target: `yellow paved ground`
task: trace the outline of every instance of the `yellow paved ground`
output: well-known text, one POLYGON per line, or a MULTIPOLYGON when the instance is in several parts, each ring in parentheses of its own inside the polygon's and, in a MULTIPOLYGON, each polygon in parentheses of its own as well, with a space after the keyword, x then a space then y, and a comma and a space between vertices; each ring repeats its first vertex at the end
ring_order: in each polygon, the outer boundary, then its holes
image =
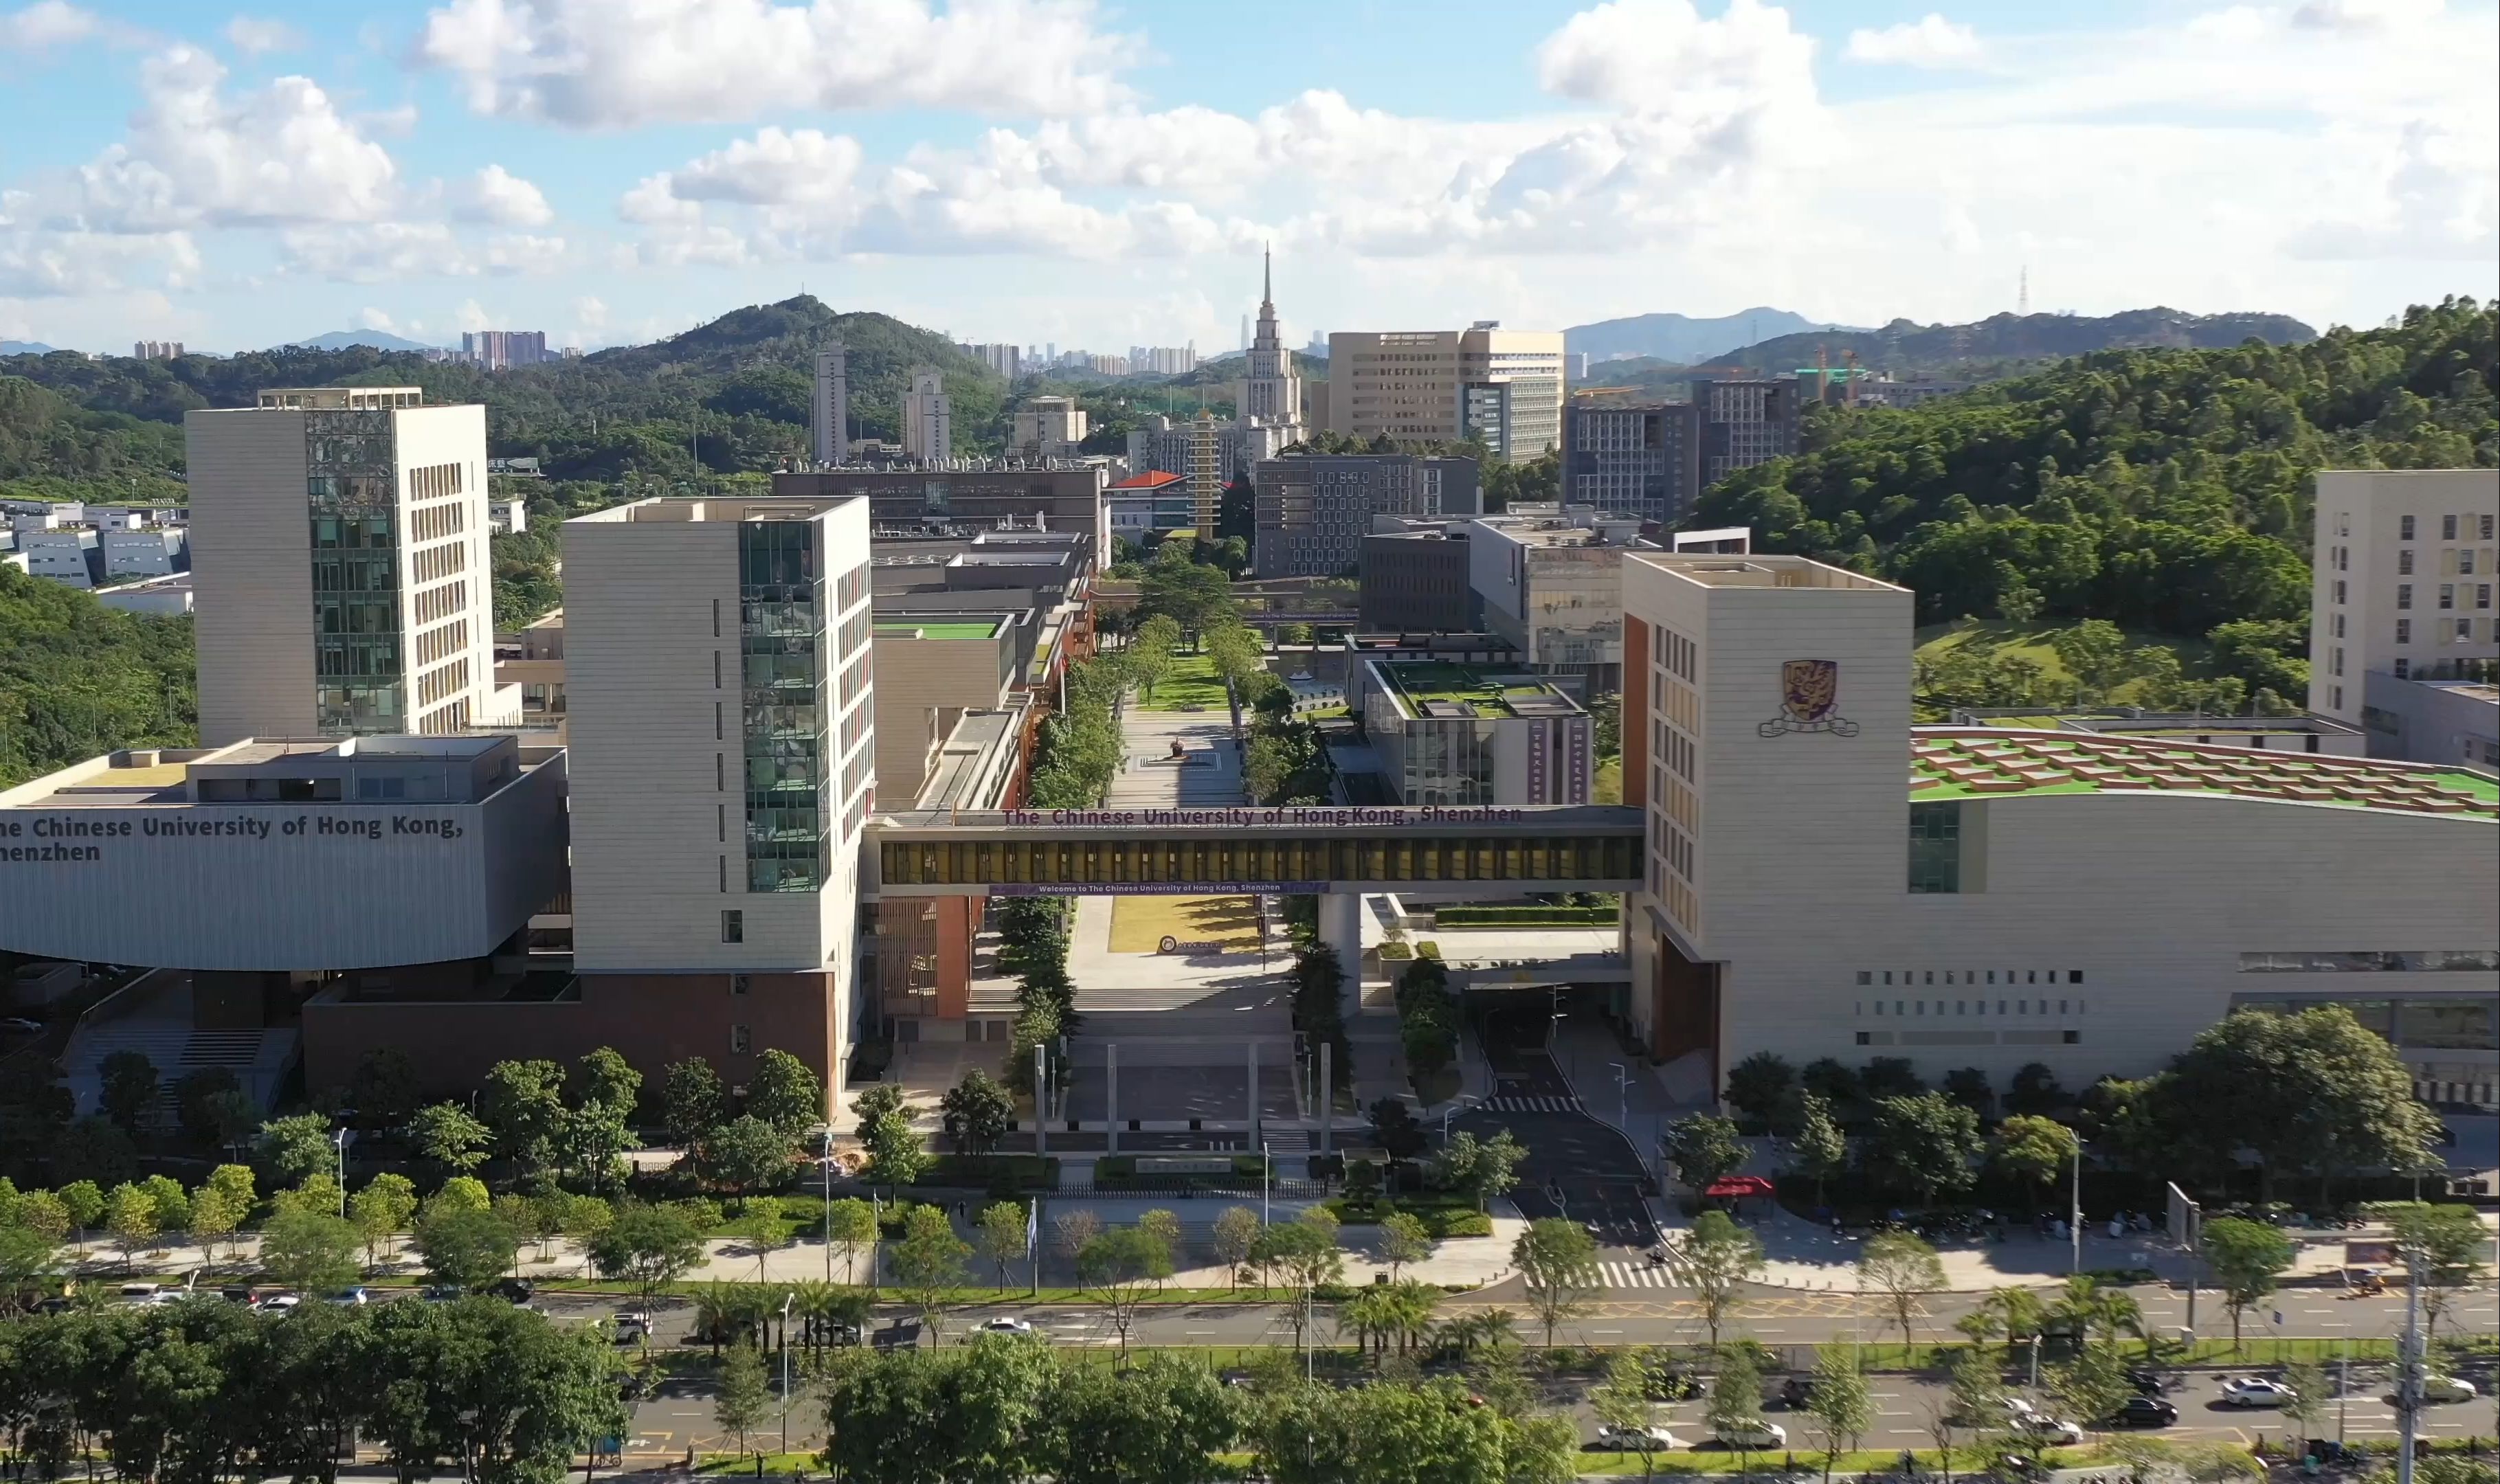
POLYGON ((1257 919, 1252 899, 1241 897, 1175 896, 1115 898, 1108 942, 1109 950, 1116 953, 1154 953, 1166 935, 1186 942, 1222 941, 1233 947, 1254 951, 1259 945, 1257 919))

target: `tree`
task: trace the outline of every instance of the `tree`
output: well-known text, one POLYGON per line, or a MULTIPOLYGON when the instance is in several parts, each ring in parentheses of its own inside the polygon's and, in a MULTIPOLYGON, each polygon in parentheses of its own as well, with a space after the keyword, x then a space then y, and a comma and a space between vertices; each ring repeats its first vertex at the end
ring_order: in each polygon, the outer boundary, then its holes
POLYGON ((976 1244, 981 1255, 994 1263, 997 1286, 1003 1292, 1008 1265, 1026 1254, 1029 1216, 1027 1207, 1018 1201, 1000 1201, 987 1205, 979 1214, 976 1226, 976 1244))
POLYGON ((474 1176, 461 1175, 448 1178, 424 1207, 429 1214, 438 1210, 459 1209, 487 1210, 491 1208, 491 1199, 485 1183, 474 1176))
POLYGON ((259 1119, 259 1108, 244 1091, 231 1069, 214 1067, 201 1069, 184 1075, 176 1085, 179 1128, 186 1138, 203 1146, 224 1148, 238 1141, 259 1119))
POLYGON ((1623 1435, 1634 1438, 1643 1463, 1644 1480, 1654 1477, 1657 1447, 1651 1436, 1651 1404, 1648 1394, 1648 1373, 1643 1354, 1633 1348, 1617 1348, 1608 1360, 1605 1379, 1587 1394, 1591 1409, 1599 1422, 1617 1430, 1623 1435))
POLYGON ((159 1075, 153 1064, 143 1052, 120 1050, 108 1053, 97 1066, 100 1084, 99 1105, 112 1122, 127 1134, 137 1134, 141 1122, 159 1098, 159 1075))
POLYGON ((1957 1353, 1949 1364, 1946 1390, 1951 1415, 1981 1429, 1994 1425, 2002 1415, 2006 1393, 1998 1365, 1977 1348, 1957 1353))
POLYGON ((1823 1442, 1826 1484, 1838 1457, 1855 1450, 1873 1422, 1872 1397, 1856 1350, 1832 1344, 1820 1347, 1807 1412, 1815 1421, 1823 1442))
POLYGON ((1716 1369, 1705 1405, 1705 1419, 1717 1439, 1738 1452, 1740 1476, 1749 1470, 1751 1440, 1762 1423, 1762 1380, 1750 1347, 1741 1345, 1723 1350, 1716 1358, 1716 1369))
POLYGON ((1290 1313, 1299 1347, 1309 1320, 1308 1307, 1317 1288, 1341 1279, 1344 1262, 1332 1224, 1308 1218, 1315 1214, 1325 1217, 1325 1208, 1315 1207, 1297 1220, 1272 1224, 1262 1230, 1250 1259, 1272 1276, 1281 1278, 1292 1298, 1290 1313))
POLYGON ((697 1056, 672 1065, 667 1069, 662 1100, 666 1131, 673 1142, 681 1148, 692 1149, 711 1128, 722 1122, 726 1105, 725 1087, 709 1061, 697 1056))
POLYGON ((368 1266, 378 1266, 382 1246, 406 1228, 417 1209, 418 1202, 412 1182, 397 1172, 385 1172, 378 1175, 350 1199, 349 1216, 364 1241, 368 1266))
POLYGON ((1871 1174, 1891 1189, 1913 1192, 1924 1203, 1967 1189, 1975 1179, 1974 1163, 1984 1149, 1976 1113, 1935 1092, 1911 1097, 1889 1097, 1878 1100, 1863 1154, 1871 1174))
POLYGON ((1166 1242, 1136 1226, 1110 1229, 1088 1241, 1077 1254, 1076 1270, 1080 1287, 1089 1288, 1100 1296, 1125 1353, 1138 1303, 1173 1272, 1171 1252, 1166 1242))
POLYGON ((757 1283, 766 1281, 769 1254, 789 1244, 797 1229, 797 1223, 790 1219, 775 1200, 751 1203, 731 1229, 732 1233, 743 1240, 758 1261, 757 1283))
POLYGON ((752 1343, 742 1339, 728 1351, 722 1362, 714 1404, 714 1424, 725 1433, 736 1435, 740 1453, 748 1452, 749 1435, 763 1426, 771 1412, 773 1399, 764 1359, 752 1343))
POLYGON ((1847 1171, 1850 1155, 1849 1142, 1832 1117, 1829 1104, 1820 1096, 1805 1094, 1801 1099, 1797 1132, 1792 1142, 1792 1168, 1797 1175, 1814 1180, 1817 1205, 1823 1205, 1827 1179, 1847 1171))
POLYGON ((1475 1201, 1480 1212, 1489 1200, 1504 1195, 1517 1184, 1517 1169, 1527 1152, 1506 1128, 1490 1140, 1480 1140, 1463 1129, 1436 1152, 1427 1177, 1435 1187, 1462 1192, 1475 1201))
POLYGON ((1595 1240, 1580 1224, 1562 1218, 1543 1218, 1530 1222, 1514 1242, 1511 1264, 1523 1276, 1530 1304, 1543 1327, 1546 1346, 1551 1348, 1556 1328, 1562 1320, 1576 1315, 1600 1287, 1595 1240))
POLYGON ((2482 1287, 2488 1273, 2483 1258, 2491 1248, 2490 1235, 2471 1206, 2409 1202, 2390 1208, 2386 1214, 2399 1244, 2419 1252, 2422 1261, 2419 1303, 2423 1313, 2425 1348, 2435 1341, 2437 1326, 2464 1292, 2482 1287))
POLYGON ((1006 1134, 1014 1114, 1014 1105, 1007 1092, 979 1068, 972 1068, 939 1100, 944 1131, 961 1154, 985 1154, 995 1149, 1006 1134))
POLYGON ((497 1280, 512 1267, 520 1238, 507 1219, 496 1211, 458 1206, 428 1211, 416 1226, 414 1239, 429 1273, 437 1282, 477 1290, 497 1280))
POLYGON ((1715 1352, 1719 1346, 1722 1327, 1735 1309, 1743 1282, 1759 1277, 1764 1267, 1764 1250, 1760 1238, 1731 1220, 1724 1211, 1701 1211, 1676 1249, 1676 1275, 1693 1290, 1715 1352))
POLYGON ((55 1194, 70 1215, 73 1232, 93 1231, 107 1208, 107 1200, 92 1180, 77 1180, 61 1186, 55 1194))
POLYGON ((396 1460, 450 1460, 479 1480, 552 1481, 595 1439, 626 1431, 626 1411, 618 1397, 619 1365, 612 1343, 600 1327, 550 1325, 543 1315, 499 1303, 470 1301, 444 1304, 398 1303, 378 1306, 363 1320, 377 1339, 359 1381, 372 1402, 357 1427, 361 1437, 396 1460))
POLYGON ((1959 1068, 1948 1072, 1943 1082, 1942 1091, 1947 1098, 1984 1117, 1989 1113, 1995 1098, 1986 1071, 1976 1068, 1959 1068))
MULTIPOLYGON (((1098 1368, 1051 1366, 1042 1414, 1047 1424, 1041 1457, 1028 1460, 1034 1475, 1071 1484, 1119 1484, 1149 1480, 1178 1484, 1210 1484, 1231 1474, 1216 1457, 1234 1446, 1240 1425, 1240 1410, 1208 1365, 1172 1354, 1157 1354, 1117 1374, 1098 1368)), ((1036 1346, 1003 1347, 1031 1352, 1036 1346)))
POLYGON ((696 1164, 707 1181, 736 1194, 742 1206, 750 1193, 775 1186, 787 1177, 792 1161, 789 1136, 769 1121, 750 1112, 711 1130, 697 1150, 696 1164))
POLYGON ((633 1144, 634 1137, 628 1118, 632 1105, 594 1099, 564 1110, 558 1119, 552 1152, 554 1164, 572 1179, 596 1189, 609 1189, 622 1182, 621 1154, 633 1144))
POLYGON ((621 1119, 630 1119, 639 1102, 643 1076, 614 1048, 603 1045, 592 1049, 577 1060, 568 1075, 566 1092, 575 1106, 596 1104, 614 1109, 621 1119))
POLYGON ((2017 1114, 2004 1119, 1995 1131, 1989 1156, 1990 1164, 2009 1179, 2021 1183, 2029 1194, 2033 1209, 2037 1210, 2041 1190, 2068 1172, 2070 1163, 2079 1155, 2080 1143, 2071 1128, 2039 1115, 2017 1114))
POLYGON ((2233 1322, 2233 1349, 2239 1348, 2244 1314, 2277 1289, 2280 1274, 2289 1267, 2296 1252, 2290 1238, 2275 1226, 2243 1218, 2221 1217, 2203 1224, 2201 1253, 2212 1269, 2233 1322))
POLYGON ((189 1236, 201 1247, 204 1266, 213 1265, 214 1243, 232 1237, 247 1212, 239 1206, 228 1193, 213 1185, 204 1184, 193 1195, 190 1205, 189 1236))
POLYGON ((1179 626, 1167 614, 1157 614, 1145 619, 1123 652, 1127 675, 1150 702, 1154 699, 1156 685, 1170 669, 1174 649, 1180 638, 1179 626))
POLYGON ((19 1295, 55 1273, 59 1268, 56 1239, 26 1226, 12 1223, 0 1224, 0 1313, 15 1308, 19 1295))
POLYGON ((646 1303, 663 1287, 677 1280, 704 1262, 706 1250, 703 1233, 679 1208, 631 1201, 618 1208, 612 1222, 586 1245, 590 1262, 606 1277, 636 1282, 646 1303))
POLYGON ((406 1124, 418 1108, 418 1078, 415 1066, 406 1051, 392 1045, 368 1051, 353 1071, 347 1089, 347 1101, 357 1128, 376 1133, 398 1129, 406 1124))
POLYGON ((877 1237, 877 1226, 873 1208, 867 1203, 854 1198, 845 1198, 830 1204, 825 1214, 827 1229, 825 1237, 828 1243, 840 1249, 843 1256, 845 1284, 851 1281, 855 1260, 861 1248, 874 1244, 877 1237))
POLYGON ((556 1156, 556 1137, 564 1111, 565 1070, 553 1060, 535 1059, 499 1061, 487 1070, 479 1099, 480 1119, 492 1134, 494 1152, 534 1176, 551 1168, 556 1156))
POLYGON ((899 1111, 882 1114, 867 1130, 863 1138, 870 1156, 863 1175, 875 1184, 903 1187, 916 1182, 930 1166, 931 1158, 926 1152, 923 1139, 910 1126, 906 1115, 899 1111))
POLYGON ((1424 1151, 1428 1141, 1427 1129, 1415 1118, 1412 1108, 1402 1098, 1390 1097, 1377 1100, 1367 1109, 1373 1140, 1392 1161, 1411 1160, 1424 1151))
POLYGON ((2124 1367, 2111 1346, 2086 1345, 2069 1361, 2053 1369, 2047 1382, 2049 1393, 2079 1426, 2091 1427, 2111 1415, 2131 1391, 2124 1367))
POLYGON ((1734 1121, 1711 1115, 1695 1114, 1673 1120, 1667 1125, 1663 1140, 1667 1157, 1680 1180, 1697 1192, 1741 1167, 1751 1152, 1734 1121))
POLYGON ((2299 1426, 2303 1442, 2313 1435, 2309 1430, 2323 1420, 2327 1412, 2326 1402, 2333 1389, 2322 1368, 2312 1361, 2296 1361, 2286 1367, 2281 1380, 2292 1395, 2281 1404, 2286 1422, 2299 1426))
POLYGON ((1787 1129, 1794 1116, 1799 1094, 1794 1066, 1773 1053, 1761 1050, 1747 1057, 1728 1070, 1725 1102, 1776 1132, 1787 1129))
POLYGON ((2047 1326, 2047 1308, 2036 1292, 2018 1286, 2006 1286, 1993 1289, 1976 1309, 1956 1324, 1956 1328, 1983 1345, 1990 1337, 2002 1333, 2009 1347, 2038 1337, 2047 1326))
POLYGON ((904 1236, 889 1254, 888 1267, 906 1301, 919 1310, 925 1324, 935 1336, 940 1312, 949 1291, 962 1285, 971 1247, 955 1235, 944 1211, 932 1204, 913 1206, 905 1217, 904 1236))
POLYGON ((1408 1212, 1395 1211, 1382 1218, 1379 1224, 1381 1259, 1389 1264, 1393 1282, 1397 1280, 1399 1269, 1406 1265, 1423 1262, 1431 1254, 1433 1240, 1430 1230, 1420 1218, 1408 1212))
POLYGON ((355 1260, 360 1244, 359 1234, 346 1220, 323 1211, 298 1208, 280 1210, 262 1229, 259 1263, 269 1278, 305 1294, 337 1290, 353 1281, 358 1273, 355 1260))
POLYGON ((123 1184, 111 1192, 106 1218, 107 1230, 122 1252, 125 1270, 133 1266, 137 1254, 153 1243, 160 1232, 153 1200, 147 1191, 135 1185, 123 1184))
POLYGON ((1219 1213, 1212 1225, 1210 1243, 1214 1256, 1226 1266, 1234 1286, 1237 1289, 1240 1267, 1251 1255, 1261 1231, 1257 1213, 1246 1206, 1234 1205, 1219 1213))
POLYGON ((154 1211, 160 1233, 168 1237, 188 1231, 191 1220, 191 1202, 183 1187, 171 1176, 159 1173, 151 1175, 140 1182, 140 1188, 148 1194, 154 1211))
POLYGON ((2083 685, 2088 702, 2098 703, 2130 675, 2124 634, 2117 625, 2102 619, 2089 619, 2054 634, 2050 644, 2061 665, 2083 685))
POLYGON ((1100 1215, 1089 1208, 1080 1207, 1061 1212, 1052 1222, 1054 1243, 1067 1261, 1071 1264, 1083 1246, 1104 1228, 1100 1215))
POLYGON ((271 1119, 260 1126, 258 1142, 260 1156, 281 1184, 294 1185, 333 1170, 338 1159, 328 1121, 316 1113, 271 1119))
POLYGON ((744 1111, 766 1121, 793 1141, 824 1122, 827 1094, 825 1081, 795 1055, 777 1048, 768 1048, 759 1056, 755 1072, 749 1078, 744 1111))
POLYGON ((1862 1244, 1857 1270, 1861 1289, 1881 1294, 1892 1309, 1894 1321, 1908 1343, 1912 1337, 1912 1325, 1922 1296, 1947 1288, 1947 1276, 1934 1247, 1911 1233, 1894 1231, 1872 1236, 1862 1244))
POLYGON ((484 1162, 493 1136, 486 1126, 457 1103, 443 1103, 420 1108, 411 1119, 408 1134, 425 1157, 455 1174, 468 1175, 484 1162))
POLYGON ((2052 1070, 2042 1063, 2032 1062, 2019 1068, 2010 1081, 2002 1101, 2008 1114, 2046 1115, 2070 1101, 2052 1070))

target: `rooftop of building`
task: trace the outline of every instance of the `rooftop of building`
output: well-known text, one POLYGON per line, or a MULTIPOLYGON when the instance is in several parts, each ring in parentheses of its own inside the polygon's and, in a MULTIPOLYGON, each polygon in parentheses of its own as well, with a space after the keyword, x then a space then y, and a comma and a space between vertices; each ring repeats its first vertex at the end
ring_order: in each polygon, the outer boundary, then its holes
POLYGON ((1185 482, 1185 476, 1159 470, 1150 470, 1114 482, 1107 487, 1114 492, 1153 491, 1168 485, 1185 482))
POLYGON ((1374 667, 1404 700, 1407 709, 1418 717, 1441 719, 1481 718, 1542 718, 1579 714, 1580 708, 1555 687, 1534 676, 1499 673, 1443 661, 1374 662, 1374 667))
POLYGON ((864 497, 855 495, 808 496, 652 497, 572 517, 568 523, 706 523, 790 520, 808 520, 864 497))
POLYGON ((1004 620, 997 617, 959 620, 937 620, 925 621, 909 619, 882 620, 875 624, 874 632, 877 638, 954 641, 993 639, 997 636, 1004 620))
POLYGON ((421 386, 375 386, 371 387, 290 387, 262 389, 257 396, 258 409, 371 410, 419 407, 425 403, 421 386))
POLYGON ((2046 711, 2035 708, 2003 709, 1955 709, 1952 720, 1957 725, 2039 731, 2049 730, 2097 734, 2204 736, 2259 734, 2358 737, 2358 729, 2328 717, 2310 714, 2284 716, 2236 716, 2183 712, 2154 712, 2132 708, 2066 712, 2046 711))
POLYGON ((1791 588, 1893 592, 1908 593, 1906 588, 1798 556, 1756 554, 1746 555, 1676 553, 1646 549, 1630 552, 1628 557, 1688 581, 1709 588, 1791 588))
POLYGON ((983 809, 1001 808, 1014 775, 1018 745, 1028 709, 1020 707, 1008 709, 966 710, 937 751, 937 756, 912 807, 924 809, 983 809))
POLYGON ((127 749, 90 758, 0 793, 0 808, 110 808, 153 806, 329 803, 345 805, 473 804, 561 755, 561 748, 522 745, 513 736, 390 736, 311 739, 249 739, 215 748, 127 749), (400 779, 400 788, 363 790, 352 779, 400 779))
POLYGON ((2217 796, 2410 813, 2445 814, 2500 819, 2500 778, 2469 771, 2425 765, 2061 732, 1949 727, 1915 731, 1909 793, 1914 803, 2035 795, 2127 792, 2217 796))

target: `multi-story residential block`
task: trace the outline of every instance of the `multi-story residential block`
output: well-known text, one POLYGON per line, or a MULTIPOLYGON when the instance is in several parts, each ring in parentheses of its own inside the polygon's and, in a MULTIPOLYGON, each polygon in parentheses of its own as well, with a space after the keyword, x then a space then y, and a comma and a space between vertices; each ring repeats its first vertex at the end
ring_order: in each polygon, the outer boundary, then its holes
POLYGON ((534 365, 562 358, 547 351, 544 331, 489 331, 463 333, 461 358, 488 371, 500 371, 518 366, 534 365))
POLYGON ((2495 634, 2495 593, 2500 593, 2500 470, 2325 471, 2317 475, 2309 710, 2363 728, 2374 755, 2500 770, 2500 634, 2495 634))
POLYGON ((929 464, 952 457, 951 401, 943 390, 942 374, 925 366, 911 372, 909 390, 904 396, 901 415, 904 451, 906 457, 929 464))
POLYGON ((1542 674, 1577 676, 1590 694, 1601 694, 1619 688, 1623 659, 1622 567, 1628 549, 1656 547, 1638 537, 1639 517, 1610 516, 1581 507, 1519 506, 1504 513, 1478 518, 1469 525, 1469 580, 1487 630, 1508 640, 1524 667, 1542 674))
POLYGON ((850 455, 846 346, 838 340, 830 342, 814 353, 810 410, 810 447, 813 462, 820 467, 845 463, 850 455))
POLYGON ((1088 434, 1089 416, 1070 396, 1039 396, 1026 399, 1013 413, 1012 446, 1009 451, 1030 459, 1057 460, 1076 458, 1088 434))
POLYGON ((1632 514, 1658 525, 1671 525, 1684 519, 1701 490, 1701 407, 1692 403, 1628 404, 1583 395, 1565 406, 1560 491, 1565 502, 1632 514))
POLYGON ((1260 462, 1254 472, 1255 508, 1254 569, 1261 577, 1351 576, 1358 568, 1364 542, 1376 515, 1463 516, 1481 511, 1480 470, 1471 458, 1400 454, 1323 455, 1297 453, 1260 462))
POLYGON ((184 419, 190 494, 189 548, 195 578, 201 736, 213 747, 250 738, 457 732, 501 721, 518 706, 494 688, 484 409, 477 405, 426 406, 418 387, 273 388, 251 409, 191 411, 184 419))
POLYGON ((1800 394, 1795 380, 1771 379, 1695 379, 1692 384, 1692 401, 1699 408, 1701 422, 1700 471, 1702 484, 1714 483, 1733 471, 1795 453, 1797 445, 1800 394))
POLYGON ((181 358, 185 353, 182 342, 141 341, 134 344, 133 356, 138 359, 148 360, 167 360, 181 358))
POLYGON ((1023 351, 1019 346, 1000 343, 958 344, 956 348, 979 361, 994 373, 1011 381, 1022 374, 1023 351))
POLYGON ((1336 332, 1330 335, 1330 378, 1325 428, 1363 440, 1385 436, 1398 442, 1482 442, 1497 459, 1524 464, 1558 446, 1562 436, 1563 336, 1559 332, 1505 331, 1497 321, 1480 321, 1465 331, 1336 332))

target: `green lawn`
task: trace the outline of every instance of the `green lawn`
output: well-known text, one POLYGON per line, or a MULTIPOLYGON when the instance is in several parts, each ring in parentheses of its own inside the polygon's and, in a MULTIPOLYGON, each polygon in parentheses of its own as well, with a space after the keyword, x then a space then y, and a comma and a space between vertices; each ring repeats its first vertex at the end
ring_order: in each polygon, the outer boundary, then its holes
POLYGON ((1623 802, 1622 762, 1620 756, 1609 756, 1598 762, 1592 785, 1591 802, 1596 804, 1617 805, 1623 802))
MULTIPOLYGON (((1965 625, 1957 622, 1922 626, 1915 631, 1916 654, 1932 660, 1955 648, 1974 647, 2001 656, 2020 656, 2039 665, 2047 676, 2061 679, 2073 678, 2051 646, 2051 638, 2073 624, 2048 621, 2020 623, 1998 620, 1965 625)), ((2127 630, 2125 635, 2127 646, 2163 645, 2178 652, 2183 672, 2191 678, 2205 675, 2211 645, 2201 637, 2172 635, 2152 631, 2127 630)), ((2119 686, 2102 706, 2132 704, 2134 684, 2130 681, 2119 686)))
POLYGON ((916 633, 922 638, 930 640, 980 640, 994 637, 998 627, 998 620, 969 621, 902 622, 877 625, 876 632, 879 636, 902 637, 916 633))
POLYGON ((1136 697, 1145 709, 1173 710, 1189 709, 1219 710, 1227 709, 1226 692, 1209 655, 1175 653, 1166 674, 1158 680, 1150 699, 1141 690, 1136 697))

